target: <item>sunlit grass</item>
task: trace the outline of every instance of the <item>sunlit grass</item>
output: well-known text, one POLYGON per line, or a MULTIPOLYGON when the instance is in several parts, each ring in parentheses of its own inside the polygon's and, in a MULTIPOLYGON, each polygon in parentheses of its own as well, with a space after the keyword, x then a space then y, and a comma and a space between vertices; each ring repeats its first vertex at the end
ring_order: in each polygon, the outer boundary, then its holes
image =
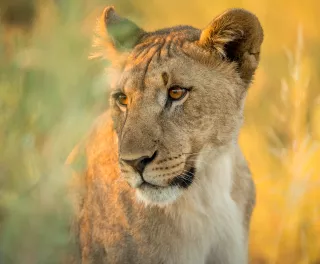
MULTIPOLYGON (((266 135, 254 143, 262 146, 258 159, 263 163, 268 163, 265 168, 252 166, 254 176, 257 183, 258 201, 253 220, 251 236, 252 254, 254 259, 261 259, 271 263, 316 263, 319 257, 320 240, 314 234, 318 233, 319 217, 319 177, 320 169, 317 163, 320 156, 319 143, 312 134, 308 117, 313 108, 309 106, 315 102, 309 97, 310 89, 310 67, 308 58, 304 55, 303 34, 302 28, 299 27, 297 37, 296 48, 294 52, 287 51, 289 78, 282 78, 278 94, 279 100, 270 106, 271 114, 274 119, 275 127, 266 127, 259 132, 266 135), (264 158, 268 155, 272 156, 273 161, 264 158), (268 147, 260 143, 264 141, 268 141, 268 147), (269 173, 264 175, 260 172, 265 173, 267 169, 269 173)), ((242 135, 242 144, 245 151, 249 148, 246 135, 242 135)), ((244 133, 251 133, 245 129, 244 133)))
MULTIPOLYGON (((33 30, 24 34, 14 32, 9 36, 0 35, 5 41, 1 42, 0 100, 0 137, 1 145, 0 168, 0 210, 1 214, 0 237, 0 262, 9 263, 61 263, 61 260, 72 247, 72 235, 70 231, 72 212, 67 185, 71 175, 63 165, 72 147, 83 137, 94 119, 106 105, 105 92, 96 78, 99 74, 100 68, 87 62, 87 56, 91 41, 80 30, 85 13, 78 8, 57 10, 50 4, 41 6, 41 12, 33 30)), ((2 32, 8 32, 8 28, 2 28, 2 32)))

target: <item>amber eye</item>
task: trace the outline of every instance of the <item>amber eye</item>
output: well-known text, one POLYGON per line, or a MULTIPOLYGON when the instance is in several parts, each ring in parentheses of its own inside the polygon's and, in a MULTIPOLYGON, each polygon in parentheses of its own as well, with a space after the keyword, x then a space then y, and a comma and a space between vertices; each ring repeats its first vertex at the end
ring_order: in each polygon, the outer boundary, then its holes
POLYGON ((118 93, 120 94, 116 94, 115 98, 116 100, 120 105, 125 106, 128 104, 128 99, 126 95, 122 93, 118 93))
POLYGON ((180 86, 173 86, 175 87, 171 87, 168 91, 169 98, 173 100, 179 100, 183 98, 186 94, 187 93, 187 89, 179 87, 180 86))

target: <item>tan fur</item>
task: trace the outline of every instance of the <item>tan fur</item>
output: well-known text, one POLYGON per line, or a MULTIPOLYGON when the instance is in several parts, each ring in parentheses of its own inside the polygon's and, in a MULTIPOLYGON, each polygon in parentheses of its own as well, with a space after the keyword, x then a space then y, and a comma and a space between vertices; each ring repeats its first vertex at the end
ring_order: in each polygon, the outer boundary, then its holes
MULTIPOLYGON (((100 117, 85 145, 87 162, 87 169, 83 179, 84 193, 79 206, 78 226, 79 233, 80 263, 143 263, 188 264, 200 263, 242 264, 248 262, 247 251, 249 223, 255 200, 254 185, 246 162, 238 146, 237 140, 242 121, 243 106, 248 85, 258 64, 260 47, 263 36, 261 27, 256 17, 245 10, 232 9, 219 16, 203 31, 190 27, 178 27, 147 33, 137 27, 130 21, 119 17, 111 6, 103 11, 102 21, 106 23, 108 48, 113 47, 113 60, 125 56, 125 62, 112 64, 118 73, 112 81, 112 93, 120 89, 129 98, 127 107, 119 107, 114 99, 110 99, 110 109, 100 117), (167 91, 173 84, 192 89, 185 98, 169 104, 167 91), (145 168, 141 177, 125 160, 133 160, 144 156, 151 157, 156 150, 157 155, 145 168), (110 28, 120 22, 134 30, 118 39, 110 28), (178 177, 189 181, 190 168, 196 168, 191 186, 185 187, 169 185, 178 177), (158 187, 142 186, 143 180, 158 187)), ((109 56, 107 48, 102 56, 109 56)))

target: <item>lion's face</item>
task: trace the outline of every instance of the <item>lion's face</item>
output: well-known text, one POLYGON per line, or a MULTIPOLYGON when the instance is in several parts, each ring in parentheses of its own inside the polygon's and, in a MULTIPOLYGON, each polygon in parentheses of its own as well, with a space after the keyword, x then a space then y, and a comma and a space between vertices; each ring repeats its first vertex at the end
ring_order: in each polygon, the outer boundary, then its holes
MULTIPOLYGON (((129 53, 119 75, 113 85, 110 99, 115 130, 118 136, 119 156, 119 163, 122 175, 132 188, 136 189, 138 197, 146 203, 161 204, 167 204, 174 201, 185 192, 197 180, 196 175, 197 170, 201 169, 201 162, 197 160, 200 152, 207 147, 218 148, 229 144, 235 141, 242 121, 242 109, 247 87, 257 63, 245 70, 251 71, 249 79, 240 69, 239 63, 226 58, 219 48, 215 50, 205 50, 205 37, 200 30, 189 27, 177 27, 152 33, 145 33, 132 48, 129 53)), ((107 21, 115 15, 112 8, 105 11, 107 21)), ((254 54, 251 59, 256 58, 254 54)))
MULTIPOLYGON (((122 174, 131 186, 137 189, 139 196, 148 201, 160 203, 174 200, 193 183, 195 171, 195 162, 200 151, 206 146, 210 144, 219 146, 227 143, 234 139, 241 119, 241 95, 237 91, 238 87, 241 82, 235 71, 226 66, 214 68, 210 65, 204 65, 191 58, 171 54, 171 58, 165 57, 157 61, 156 55, 151 58, 145 57, 143 61, 152 60, 146 73, 145 63, 135 66, 135 60, 127 62, 127 66, 111 96, 114 124, 118 135, 119 155, 119 161, 122 174)), ((150 49, 149 53, 152 55, 154 50, 150 49)))

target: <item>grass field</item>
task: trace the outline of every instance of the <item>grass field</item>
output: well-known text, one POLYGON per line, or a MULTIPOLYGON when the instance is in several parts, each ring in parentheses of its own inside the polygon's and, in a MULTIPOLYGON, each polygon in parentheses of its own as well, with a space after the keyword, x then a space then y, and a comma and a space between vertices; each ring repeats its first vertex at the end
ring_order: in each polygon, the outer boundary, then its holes
POLYGON ((49 1, 1 0, 0 7, 0 233, 0 263, 60 263, 60 257, 70 248, 66 246, 70 237, 67 224, 72 214, 65 189, 70 173, 62 164, 72 148, 85 134, 95 117, 107 107, 107 81, 102 73, 107 62, 87 62, 95 17, 105 5, 114 4, 118 12, 135 19, 147 30, 179 24, 188 24, 203 28, 216 15, 229 7, 242 7, 255 13, 263 25, 265 36, 261 56, 261 63, 247 99, 245 111, 245 123, 240 136, 240 144, 249 162, 257 188, 257 204, 253 217, 250 240, 251 264, 320 264, 320 51, 320 4, 315 0, 298 1, 252 0, 183 1, 179 0, 171 1, 120 0, 114 1, 90 0, 49 1))

